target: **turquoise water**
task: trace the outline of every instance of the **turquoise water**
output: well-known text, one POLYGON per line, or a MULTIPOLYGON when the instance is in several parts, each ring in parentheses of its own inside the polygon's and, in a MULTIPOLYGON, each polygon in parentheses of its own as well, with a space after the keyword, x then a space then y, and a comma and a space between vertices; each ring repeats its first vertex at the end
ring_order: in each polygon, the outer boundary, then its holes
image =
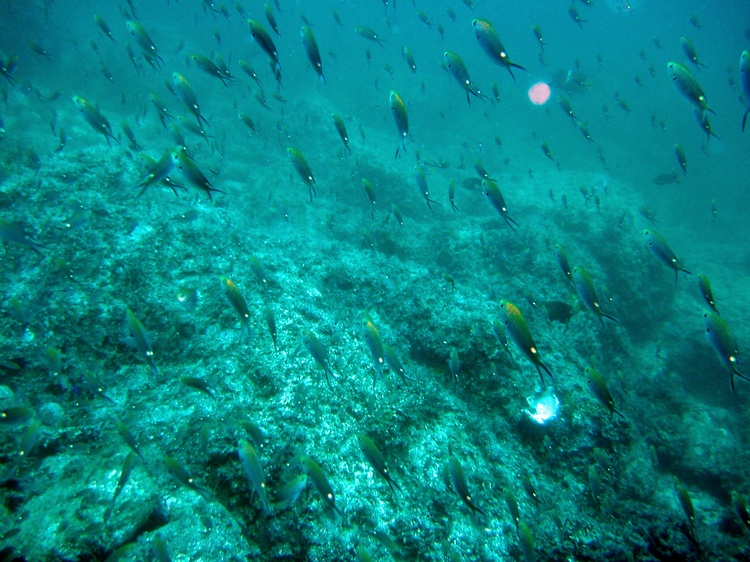
POLYGON ((650 2, 472 2, 270 2, 104 2, 59 0, 43 2, 0 2, 0 136, 0 237, 2 241, 0 377, 0 560, 743 560, 748 558, 748 395, 744 350, 750 335, 749 159, 750 127, 740 131, 750 92, 743 92, 740 56, 750 45, 749 2, 650 2), (682 64, 705 93, 712 136, 701 129, 691 104, 669 79, 667 62, 682 64), (495 64, 473 30, 488 21, 517 69, 495 64), (468 73, 470 96, 443 64, 445 50, 458 54, 468 73), (250 28, 254 19, 275 44, 280 80, 250 28), (324 83, 303 48, 302 25, 317 39, 324 83), (532 105, 527 92, 537 82, 552 86, 547 103, 532 105), (391 91, 402 100, 409 131, 395 121, 391 91), (699 291, 699 274, 710 280, 716 313, 699 291), (700 67, 687 60, 683 36, 693 43, 700 67), (350 153, 336 129, 332 114, 344 121, 350 153), (223 61, 229 73, 213 75, 201 68, 223 61), (572 282, 558 262, 563 251, 570 263, 572 282))

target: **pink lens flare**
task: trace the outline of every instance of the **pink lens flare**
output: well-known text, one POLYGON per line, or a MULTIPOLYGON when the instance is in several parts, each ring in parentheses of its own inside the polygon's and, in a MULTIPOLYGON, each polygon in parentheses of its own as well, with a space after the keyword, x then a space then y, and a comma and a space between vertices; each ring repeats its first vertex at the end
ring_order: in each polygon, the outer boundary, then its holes
POLYGON ((528 91, 528 96, 533 105, 544 105, 549 99, 551 92, 549 85, 543 82, 538 82, 533 85, 528 91))

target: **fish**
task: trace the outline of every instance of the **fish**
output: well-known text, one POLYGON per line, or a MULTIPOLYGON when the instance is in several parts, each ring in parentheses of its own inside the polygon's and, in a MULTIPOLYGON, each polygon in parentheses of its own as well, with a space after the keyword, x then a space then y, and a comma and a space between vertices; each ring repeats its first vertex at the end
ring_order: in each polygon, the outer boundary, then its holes
MULTIPOLYGON (((150 185, 166 180, 174 168, 174 161, 171 150, 166 150, 159 161, 150 160, 151 164, 149 170, 136 187, 142 188, 137 197, 141 197, 150 185)), ((169 184, 173 191, 177 194, 172 184, 169 184)))
POLYGON ((301 28, 301 38, 305 52, 310 62, 321 81, 325 84, 326 80, 323 73, 321 57, 320 54, 316 39, 311 29, 307 26, 303 25, 301 28))
POLYGON ((306 473, 302 473, 279 487, 276 494, 276 500, 272 506, 274 510, 279 510, 289 506, 297 500, 306 487, 308 476, 306 473))
POLYGON ((745 527, 750 528, 750 514, 748 511, 745 498, 734 489, 731 493, 732 505, 735 513, 745 527))
POLYGON ((596 467, 596 465, 590 465, 588 469, 588 479, 590 492, 599 512, 602 513, 601 501, 602 487, 599 472, 596 467))
POLYGON ((299 460, 302 467, 303 472, 308 475, 309 479, 312 479, 313 484, 320 494, 326 504, 342 517, 344 516, 340 509, 336 506, 334 493, 326 476, 320 465, 311 457, 302 455, 299 460))
POLYGON ((315 180, 310 167, 305 158, 300 151, 290 146, 287 150, 293 166, 302 180, 309 189, 310 200, 312 203, 313 195, 318 196, 315 188, 315 180))
POLYGON ((687 174, 687 163, 685 153, 683 148, 681 144, 677 143, 674 146, 675 155, 682 170, 685 177, 687 174))
POLYGON ((25 423, 34 417, 34 410, 28 407, 20 406, 14 406, 1 410, 0 411, 0 425, 13 425, 25 423))
POLYGON ((366 345, 371 355, 375 369, 373 381, 373 387, 379 378, 382 378, 385 363, 384 354, 384 347, 378 330, 369 314, 365 312, 361 327, 362 334, 366 345))
POLYGON ((707 111, 715 114, 715 111, 709 107, 706 97, 701 87, 697 81, 685 67, 673 61, 667 62, 668 75, 675 87, 685 100, 696 107, 702 114, 707 111))
POLYGON ((215 392, 215 388, 206 381, 200 378, 196 377, 187 376, 183 376, 178 379, 184 385, 199 391, 216 400, 215 392))
POLYGON ((583 29, 582 23, 586 23, 588 21, 581 19, 580 15, 575 7, 576 6, 571 5, 567 10, 568 14, 571 18, 579 27, 579 28, 583 29))
POLYGON ((397 148, 395 156, 397 159, 400 148, 403 148, 404 152, 406 152, 406 148, 405 144, 409 134, 409 126, 407 110, 404 102, 400 95, 395 91, 391 89, 389 96, 389 105, 402 143, 397 148))
POLYGON ((163 459, 163 463, 171 477, 181 485, 200 494, 205 499, 207 496, 207 490, 197 485, 193 478, 183 466, 173 458, 169 456, 165 456, 163 459))
POLYGON ((258 133, 257 127, 253 121, 252 118, 243 112, 238 112, 238 118, 254 133, 258 133))
POLYGON ((138 458, 132 452, 128 452, 123 463, 123 466, 119 480, 112 498, 110 501, 112 505, 107 511, 104 518, 107 519, 109 514, 111 514, 111 510, 117 498, 127 483, 134 467, 137 466, 138 458))
POLYGON ((142 25, 136 21, 132 20, 127 20, 126 26, 140 48, 144 57, 153 68, 159 68, 165 62, 159 54, 157 49, 153 41, 142 25))
POLYGON ((556 300, 551 300, 540 303, 540 308, 549 322, 555 321, 562 324, 567 325, 573 317, 574 309, 571 305, 565 302, 556 300))
POLYGON ((325 375, 328 386, 332 388, 330 381, 330 378, 334 376, 334 374, 331 368, 327 349, 317 337, 314 333, 304 328, 301 333, 303 344, 320 368, 324 370, 325 375))
POLYGON ((364 178, 360 181, 371 204, 371 218, 375 219, 374 218, 374 213, 376 209, 376 202, 375 189, 373 184, 368 179, 364 178))
POLYGON ((250 315, 249 308, 245 299, 233 281, 227 277, 224 276, 220 278, 221 285, 227 300, 238 316, 240 320, 242 327, 247 331, 248 335, 252 335, 252 330, 249 323, 250 315))
POLYGON ((713 132, 707 115, 699 110, 695 109, 694 114, 696 121, 701 129, 706 135, 707 139, 707 144, 712 136, 720 140, 720 137, 713 132))
POLYGON ((539 45, 542 52, 544 52, 544 47, 548 45, 543 39, 543 35, 542 30, 539 25, 532 25, 532 31, 539 45))
POLYGON ((691 497, 686 488, 681 484, 675 475, 674 480, 675 491, 677 495, 680 505, 687 520, 690 536, 694 538, 695 516, 695 512, 691 497))
POLYGON ((699 71, 701 66, 706 66, 699 59, 695 48, 691 40, 684 36, 680 38, 680 44, 684 53, 690 62, 694 64, 699 71))
POLYGON ((239 60, 239 65, 242 70, 251 78, 255 81, 258 86, 262 88, 263 86, 262 82, 257 74, 248 61, 244 60, 239 60))
POLYGON ((219 79, 224 86, 228 86, 226 80, 235 78, 227 75, 226 72, 221 69, 209 58, 199 54, 192 54, 188 60, 194 64, 205 73, 219 79))
POLYGON ((178 301, 186 310, 190 311, 194 310, 197 306, 199 297, 198 292, 196 289, 189 287, 182 287, 177 291, 175 295, 178 301))
POLYGON ((115 44, 118 44, 112 33, 108 25, 103 18, 99 15, 94 15, 95 22, 100 29, 104 34, 107 37, 115 44))
POLYGON ((266 3, 264 5, 264 12, 269 25, 276 35, 279 37, 281 36, 276 20, 271 8, 270 4, 266 3))
POLYGON ((710 283, 707 277, 702 274, 698 274, 697 276, 699 291, 705 302, 710 309, 717 314, 720 314, 716 306, 710 283))
POLYGON ((706 311, 703 316, 706 335, 709 342, 714 349, 721 363, 729 373, 730 377, 730 389, 733 394, 735 392, 734 377, 736 376, 746 380, 750 380, 749 378, 738 371, 738 348, 736 339, 732 335, 726 322, 720 315, 712 311, 706 311))
POLYGON ((449 369, 456 385, 458 386, 460 369, 462 364, 459 357, 458 351, 456 347, 451 347, 448 362, 449 369))
POLYGON ((375 31, 368 27, 360 26, 355 28, 355 32, 367 40, 378 44, 382 47, 384 47, 384 41, 380 37, 375 31))
POLYGON ((110 123, 104 115, 102 115, 97 106, 78 96, 73 96, 72 99, 76 107, 82 114, 84 118, 94 130, 105 136, 109 146, 111 146, 110 139, 115 140, 119 145, 119 140, 113 135, 110 123))
POLYGON ((129 147, 131 150, 138 151, 142 150, 143 148, 138 142, 136 137, 134 133, 128 124, 123 120, 121 120, 120 125, 123 132, 128 139, 129 143, 129 147))
POLYGON ((652 183, 659 185, 669 185, 675 183, 680 183, 679 177, 675 171, 670 172, 658 174, 652 178, 652 183))
POLYGON ((426 173, 424 166, 419 165, 415 168, 417 172, 415 177, 420 193, 426 201, 431 211, 432 209, 431 203, 434 203, 440 205, 439 203, 435 201, 430 198, 429 187, 427 182, 426 173))
POLYGON ((172 84, 175 94, 183 103, 188 111, 195 117, 200 128, 203 124, 209 126, 208 122, 202 114, 195 95, 190 84, 184 76, 176 72, 172 72, 172 84))
POLYGON ((174 120, 174 116, 170 114, 166 106, 159 96, 157 94, 149 93, 150 100, 157 111, 157 114, 163 127, 167 128, 166 127, 166 120, 174 120))
POLYGON ((575 285, 575 281, 574 281, 572 276, 571 269, 567 255, 564 249, 559 243, 555 245, 556 250, 556 254, 557 262, 560 268, 568 281, 573 285, 575 285))
POLYGON ((383 343, 383 357, 391 372, 397 373, 406 384, 408 377, 406 377, 405 371, 396 353, 391 346, 383 343))
POLYGON ((450 204, 452 209, 457 212, 459 210, 455 204, 456 182, 454 179, 451 179, 448 190, 448 196, 450 204))
POLYGON ((417 68, 413 53, 409 47, 405 46, 402 50, 402 57, 406 62, 408 66, 412 73, 416 74, 417 68))
POLYGON ((569 116, 573 122, 574 125, 581 121, 575 114, 573 110, 569 100, 563 96, 559 95, 555 97, 558 104, 565 113, 565 114, 569 116))
POLYGON ((448 464, 450 479, 453 489, 460 498, 463 503, 473 512, 477 512, 483 515, 487 515, 473 502, 461 463, 456 457, 451 455, 449 459, 448 464))
POLYGON ((254 447, 250 442, 244 439, 240 439, 238 445, 238 454, 241 464, 250 483, 252 489, 258 496, 260 500, 262 509, 265 514, 270 514, 271 508, 267 495, 267 488, 263 469, 254 447))
POLYGON ((500 304, 502 311, 502 321, 506 331, 511 337, 517 346, 536 368, 540 377, 542 388, 545 388, 544 378, 542 373, 542 369, 548 374, 554 383, 554 378, 550 370, 542 361, 537 347, 532 335, 522 314, 518 308, 514 304, 501 299, 500 304))
POLYGON ((360 433, 356 435, 359 446, 365 458, 374 470, 384 478, 395 495, 397 489, 402 492, 402 488, 392 478, 383 458, 382 454, 371 438, 364 434, 360 433))
POLYGON ((151 333, 146 331, 145 327, 131 310, 127 308, 126 315, 126 330, 127 336, 121 340, 136 350, 140 359, 142 360, 150 367, 152 375, 157 375, 158 371, 154 361, 154 354, 151 343, 152 337, 151 333))
POLYGON ((210 201, 213 201, 212 197, 212 193, 225 193, 224 191, 214 188, 210 182, 199 168, 195 161, 181 150, 175 149, 170 152, 170 157, 175 168, 180 171, 183 177, 191 184, 195 187, 205 192, 208 196, 210 201))
POLYGON ((268 327, 270 335, 272 339, 275 351, 278 352, 277 331, 275 316, 273 310, 270 308, 266 308, 264 311, 264 315, 268 327))
POLYGON ((25 230, 21 224, 13 222, 0 218, 0 240, 4 243, 30 249, 42 257, 43 253, 39 250, 47 247, 39 243, 29 234, 25 230))
POLYGON ((493 27, 489 21, 480 19, 472 19, 472 26, 476 38, 480 46, 491 59, 494 62, 502 67, 506 68, 515 82, 515 77, 512 71, 513 68, 526 71, 526 68, 516 63, 512 62, 506 50, 493 27))
POLYGON ((267 55, 273 72, 279 82, 280 82, 281 70, 279 55, 275 45, 269 34, 261 24, 255 20, 250 19, 248 22, 252 36, 255 41, 267 55))
POLYGON ((349 146, 349 138, 344 120, 339 114, 333 113, 332 115, 332 119, 337 132, 339 135, 344 145, 345 149, 345 153, 347 152, 351 154, 351 150, 349 146))
POLYGON ((507 208, 502 193, 496 183, 485 178, 482 182, 482 192, 491 204, 500 214, 511 230, 515 231, 519 225, 513 218, 509 216, 507 208))
POLYGON ((645 242, 647 246, 656 257, 663 263, 674 270, 675 276, 675 286, 678 279, 678 273, 681 271, 688 274, 692 273, 684 268, 681 263, 664 238, 658 233, 651 229, 644 229, 643 232, 645 242))
POLYGON ((513 520, 514 525, 518 531, 518 525, 520 521, 520 512, 517 501, 512 491, 509 488, 504 491, 504 499, 513 520))
POLYGON ((740 57, 739 68, 739 77, 740 87, 745 108, 745 111, 742 118, 741 131, 744 132, 748 114, 750 114, 750 51, 746 50, 743 50, 740 57))
POLYGON ((531 530, 525 522, 522 520, 518 522, 517 533, 521 542, 521 546, 524 556, 524 562, 534 562, 535 558, 534 552, 533 537, 531 530))
POLYGON ((580 298, 584 305, 598 317, 604 327, 604 317, 618 324, 619 320, 612 316, 605 313, 602 308, 592 280, 587 271, 583 267, 575 266, 571 273, 572 277, 580 298))
POLYGON ((487 97, 473 87, 468 71, 462 59, 455 53, 451 51, 445 51, 443 55, 443 59, 448 71, 454 78, 465 92, 468 105, 471 106, 470 94, 479 99, 483 100, 487 97))
POLYGON ((624 418, 625 417, 616 407, 613 399, 609 391, 605 381, 599 372, 587 365, 584 370, 584 374, 588 386, 592 393, 610 412, 610 419, 616 414, 617 414, 624 418))

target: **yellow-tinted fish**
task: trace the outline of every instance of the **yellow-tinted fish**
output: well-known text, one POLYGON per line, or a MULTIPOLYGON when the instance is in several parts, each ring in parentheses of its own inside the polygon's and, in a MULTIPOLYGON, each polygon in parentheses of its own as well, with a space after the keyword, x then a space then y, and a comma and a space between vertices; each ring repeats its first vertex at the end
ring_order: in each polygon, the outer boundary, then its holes
POLYGON ((613 417, 615 413, 623 417, 625 416, 615 407, 614 401, 603 378, 600 373, 591 367, 587 366, 583 372, 590 390, 595 397, 603 404, 607 407, 610 412, 611 417, 613 417))
POLYGON ((355 27, 355 32, 364 38, 370 41, 378 43, 382 47, 384 47, 384 42, 375 31, 368 27, 361 26, 359 27, 355 27))
POLYGON ((180 171, 182 175, 190 184, 206 193, 212 202, 212 192, 225 193, 213 187, 210 182, 202 172, 194 161, 186 154, 183 151, 179 150, 172 150, 170 154, 174 167, 180 171))
POLYGON ((351 150, 349 146, 349 139, 345 123, 342 117, 335 113, 331 115, 336 129, 345 147, 345 152, 351 153, 351 150))
POLYGON ((707 339, 714 349, 720 361, 730 375, 730 388, 733 394, 735 392, 734 377, 737 376, 746 380, 750 380, 749 378, 741 374, 738 370, 738 348, 736 340, 732 335, 726 322, 723 318, 713 311, 704 312, 704 323, 707 339))
POLYGON ((194 54, 189 57, 189 60, 204 72, 209 75, 219 79, 226 86, 228 85, 226 81, 227 79, 232 78, 223 71, 209 58, 199 54, 194 54))
POLYGON ((117 44, 117 42, 113 36, 109 27, 103 18, 99 15, 94 15, 94 19, 97 25, 100 29, 113 43, 117 44))
POLYGON ((248 334, 251 334, 251 330, 249 322, 250 316, 250 312, 246 301, 233 281, 227 277, 222 277, 220 279, 222 288, 229 303, 237 314, 244 329, 247 330, 248 334))
POLYGON ((688 274, 692 273, 685 269, 664 238, 660 234, 653 230, 644 228, 643 232, 646 245, 660 261, 674 270, 675 276, 675 284, 677 283, 678 277, 678 273, 682 271, 688 274))
POLYGON ((373 184, 368 179, 364 178, 361 181, 363 187, 371 203, 372 208, 371 211, 371 218, 374 219, 374 215, 376 202, 375 189, 373 184))
POLYGON ((140 48, 148 63, 154 68, 160 67, 160 63, 164 63, 164 61, 160 55, 153 41, 142 25, 136 21, 132 20, 127 20, 126 25, 131 34, 140 48))
POLYGON ((208 127, 208 123, 201 113, 199 104, 190 84, 184 76, 176 72, 172 72, 172 84, 175 94, 183 103, 189 112, 195 116, 200 127, 204 122, 208 127))
POLYGON ((334 377, 330 364, 327 349, 317 337, 317 336, 307 329, 303 329, 301 333, 304 345, 317 364, 323 369, 325 374, 327 383, 331 389, 330 377, 334 377))
POLYGON ((163 458, 163 462, 169 473, 179 484, 198 493, 205 498, 207 497, 207 490, 197 485, 193 478, 185 468, 173 458, 169 456, 163 458))
POLYGON ((431 203, 434 203, 440 205, 440 204, 430 198, 430 194, 426 176, 426 172, 424 166, 418 165, 416 168, 417 172, 415 177, 420 193, 426 201, 431 211, 432 209, 431 203))
POLYGON ((401 139, 401 143, 396 152, 396 159, 398 156, 399 148, 403 148, 406 153, 405 141, 409 135, 409 129, 408 116, 405 104, 400 95, 391 89, 389 96, 389 104, 397 129, 399 135, 401 139))
POLYGON ((293 166, 305 184, 309 189, 310 200, 312 203, 313 197, 313 193, 317 198, 317 193, 314 184, 316 183, 310 167, 305 158, 300 151, 290 146, 287 150, 293 166))
POLYGON ((486 515, 483 511, 475 505, 468 490, 468 486, 464 472, 461 463, 455 456, 451 456, 448 463, 450 479, 453 489, 467 507, 469 507, 472 512, 477 512, 486 515))
POLYGON ((683 36, 680 39, 680 43, 683 51, 686 56, 690 62, 694 64, 699 71, 701 66, 707 66, 700 61, 697 52, 692 42, 689 38, 683 36))
POLYGON ((304 49, 308 59, 319 77, 319 80, 325 83, 327 82, 323 73, 321 57, 320 54, 316 39, 311 29, 307 26, 303 25, 301 29, 301 37, 304 49))
POLYGON ((269 34, 261 24, 255 20, 250 19, 248 22, 252 36, 255 41, 267 55, 269 57, 272 68, 277 79, 280 80, 281 69, 278 52, 274 43, 269 34))
POLYGON ((525 68, 511 61, 503 45, 492 26, 488 21, 480 19, 473 19, 472 25, 477 41, 486 54, 497 64, 507 69, 515 82, 515 77, 512 72, 512 68, 516 68, 525 71, 525 68))
POLYGON ((511 230, 515 231, 514 224, 517 228, 519 225, 515 220, 509 216, 507 208, 502 193, 496 183, 490 180, 486 179, 482 181, 482 191, 492 205, 500 214, 511 230))
POLYGON ((405 46, 402 51, 402 57, 406 62, 412 72, 412 73, 416 74, 417 70, 416 62, 415 61, 414 56, 410 48, 405 46))
POLYGON ((545 364, 541 361, 540 354, 524 318, 520 311, 516 306, 509 302, 503 300, 499 302, 502 310, 502 320, 507 332, 522 352, 535 366, 539 374, 542 388, 546 388, 541 370, 542 368, 548 374, 554 383, 554 378, 551 372, 545 364))
POLYGON ((443 57, 444 62, 449 73, 454 77, 466 94, 467 103, 470 105, 470 94, 480 99, 485 99, 486 97, 473 87, 468 71, 462 59, 456 53, 449 51, 445 51, 443 57))
POLYGON ((604 327, 604 317, 617 323, 620 322, 612 316, 605 313, 602 308, 592 280, 587 271, 583 267, 577 266, 571 271, 572 278, 582 302, 591 311, 599 318, 604 327))
POLYGON ((678 63, 672 61, 667 63, 668 75, 678 91, 686 100, 697 108, 702 113, 707 112, 716 113, 709 107, 704 93, 698 82, 686 68, 678 63))
POLYGON ((674 146, 675 155, 682 170, 684 175, 687 176, 687 165, 686 156, 683 148, 681 144, 677 143, 674 146))
POLYGON ((114 136, 109 121, 102 115, 97 106, 78 96, 73 96, 73 101, 76 107, 82 114, 84 118, 94 130, 104 135, 109 145, 111 146, 110 139, 112 139, 119 143, 119 142, 114 136))
POLYGON ((240 461, 253 490, 259 497, 263 511, 267 514, 271 511, 269 502, 267 496, 267 488, 265 480, 265 475, 260 461, 252 444, 244 439, 240 439, 238 446, 238 453, 240 461))
POLYGON ((303 472, 307 474, 322 497, 326 504, 343 517, 343 514, 336 505, 334 493, 326 476, 320 465, 313 459, 307 456, 301 456, 300 461, 303 472))
POLYGON ((717 314, 720 314, 716 307, 714 298, 710 284, 709 280, 706 276, 702 274, 698 274, 697 278, 698 280, 699 290, 705 302, 710 309, 717 314))
POLYGON ((540 46, 541 51, 544 52, 544 47, 548 44, 543 41, 543 34, 541 28, 537 25, 532 25, 532 31, 537 41, 540 46))
POLYGON ((280 37, 281 35, 274 15, 270 4, 266 3, 264 5, 264 12, 267 20, 270 26, 276 35, 280 37))
POLYGON ((154 354, 151 344, 151 336, 146 330, 141 322, 129 308, 126 312, 126 324, 127 336, 123 341, 135 349, 140 357, 150 368, 153 375, 159 374, 154 361, 154 354))
POLYGON ((362 433, 356 435, 360 447, 367 461, 377 473, 381 475, 386 481, 393 492, 395 493, 396 489, 403 492, 402 488, 393 480, 383 458, 381 453, 371 438, 362 433))

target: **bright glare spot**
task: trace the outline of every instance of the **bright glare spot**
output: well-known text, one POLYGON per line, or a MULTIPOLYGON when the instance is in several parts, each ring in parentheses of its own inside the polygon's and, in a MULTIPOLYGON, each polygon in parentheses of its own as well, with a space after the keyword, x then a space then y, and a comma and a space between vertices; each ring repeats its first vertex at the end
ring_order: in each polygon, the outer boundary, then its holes
POLYGON ((549 85, 543 82, 538 82, 533 85, 528 91, 528 96, 533 105, 543 105, 549 100, 551 93, 549 85))
POLYGON ((554 420, 558 415, 560 407, 560 402, 550 386, 546 391, 527 397, 527 401, 529 405, 529 409, 523 410, 527 415, 538 424, 543 425, 548 422, 554 420))

